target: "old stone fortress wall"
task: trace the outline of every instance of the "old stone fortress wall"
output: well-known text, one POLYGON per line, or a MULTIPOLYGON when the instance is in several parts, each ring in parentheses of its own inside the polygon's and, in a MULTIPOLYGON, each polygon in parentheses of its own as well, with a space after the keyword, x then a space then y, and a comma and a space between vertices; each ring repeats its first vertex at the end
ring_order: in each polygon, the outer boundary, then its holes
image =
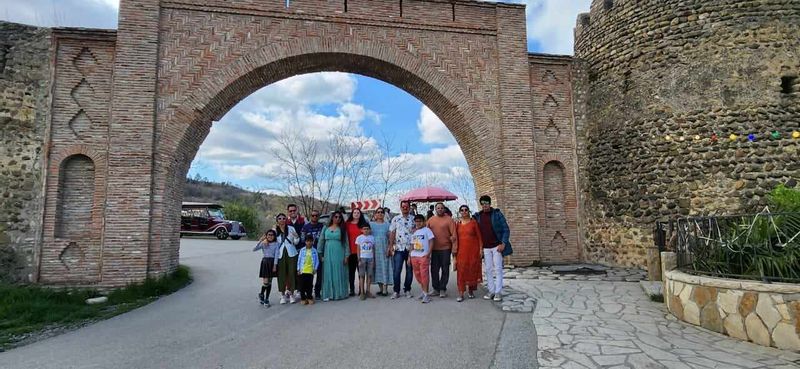
MULTIPOLYGON (((575 31, 575 57, 524 53, 524 24, 503 23, 525 16, 522 7, 471 2, 405 1, 405 8, 370 7, 371 2, 350 1, 347 13, 338 7, 320 9, 310 2, 292 1, 305 12, 279 15, 284 29, 301 29, 297 38, 310 40, 340 31, 338 24, 374 31, 341 37, 377 38, 425 35, 427 51, 414 48, 419 58, 437 55, 453 80, 464 79, 471 99, 480 103, 487 130, 506 125, 506 112, 515 112, 517 126, 496 138, 502 156, 518 155, 519 169, 492 160, 472 165, 478 190, 498 195, 501 207, 509 210, 516 245, 512 263, 591 262, 612 265, 645 266, 645 247, 651 245, 653 221, 679 215, 742 212, 764 203, 765 193, 779 183, 794 184, 800 176, 799 141, 790 134, 800 129, 799 95, 800 2, 781 0, 658 1, 594 0, 590 13, 578 16, 575 31), (300 28, 312 12, 336 13, 330 27, 316 33, 300 28), (467 62, 455 54, 465 41, 485 55, 467 62), (385 14, 403 14, 402 26, 393 26, 385 14), (501 183, 486 177, 497 167, 506 180, 501 183), (511 60, 511 55, 524 55, 522 74, 511 60)), ((157 235, 154 250, 126 250, 124 245, 104 244, 109 207, 105 194, 116 172, 107 168, 116 164, 103 151, 115 137, 108 137, 110 113, 106 102, 117 99, 112 81, 136 76, 115 73, 115 64, 131 55, 122 30, 137 28, 134 23, 120 25, 120 31, 39 28, 0 23, 0 120, 3 124, 0 166, 0 276, 8 280, 82 284, 126 282, 125 260, 138 264, 143 257, 147 272, 162 273, 177 264, 176 237, 157 235), (103 265, 112 254, 124 264, 103 265)), ((207 19, 202 13, 217 6, 211 0, 189 6, 179 1, 145 0, 150 8, 169 5, 169 13, 151 24, 188 27, 207 19)), ((253 10, 260 1, 242 0, 211 20, 235 30, 240 17, 274 17, 282 8, 253 10)), ((424 103, 445 101, 443 96, 426 100, 425 88, 397 80, 391 81, 420 95, 424 103)), ((194 81, 185 78, 158 101, 170 101, 194 81)), ((180 222, 172 218, 157 225, 153 232, 167 232, 180 222)), ((207 61, 179 67, 200 70, 214 63, 207 61)), ((207 133, 200 130, 185 136, 200 143, 207 133)), ((181 181, 164 181, 164 195, 181 181)), ((190 149, 174 160, 192 161, 190 149)), ((466 155, 473 148, 460 140, 466 155)), ((170 68, 168 61, 160 65, 161 73, 170 68)), ((413 58, 396 63, 413 66, 413 58)))

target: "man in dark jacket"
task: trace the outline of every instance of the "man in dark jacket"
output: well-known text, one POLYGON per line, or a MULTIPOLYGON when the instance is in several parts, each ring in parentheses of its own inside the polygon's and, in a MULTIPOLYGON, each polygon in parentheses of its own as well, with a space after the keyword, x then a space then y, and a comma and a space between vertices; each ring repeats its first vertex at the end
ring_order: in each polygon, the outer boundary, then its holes
POLYGON ((503 257, 513 254, 512 248, 509 240, 510 236, 509 228, 505 217, 501 211, 491 206, 491 198, 487 195, 482 195, 479 200, 482 210, 472 216, 477 220, 483 241, 484 264, 487 283, 488 292, 484 299, 492 299, 496 301, 502 301, 503 273, 503 257))
POLYGON ((300 235, 303 227, 305 223, 304 217, 299 214, 298 208, 296 204, 288 204, 287 209, 288 215, 287 224, 293 227, 298 235, 300 235))

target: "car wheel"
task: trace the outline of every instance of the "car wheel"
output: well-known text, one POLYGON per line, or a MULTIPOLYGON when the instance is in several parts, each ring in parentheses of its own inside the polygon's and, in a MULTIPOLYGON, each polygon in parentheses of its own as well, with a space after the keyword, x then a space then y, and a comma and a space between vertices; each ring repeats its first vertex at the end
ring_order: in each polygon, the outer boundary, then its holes
POLYGON ((241 236, 232 236, 230 237, 234 240, 238 240, 241 239, 241 236))
POLYGON ((220 228, 215 232, 215 236, 220 240, 224 240, 228 238, 228 233, 224 228, 220 228))

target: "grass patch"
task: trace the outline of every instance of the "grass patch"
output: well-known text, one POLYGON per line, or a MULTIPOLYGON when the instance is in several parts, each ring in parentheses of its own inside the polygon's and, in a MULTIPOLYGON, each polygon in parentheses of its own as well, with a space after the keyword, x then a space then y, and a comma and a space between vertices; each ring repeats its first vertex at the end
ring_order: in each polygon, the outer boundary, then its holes
POLYGON ((79 327, 88 323, 109 318, 145 305, 158 297, 177 291, 192 281, 189 269, 180 265, 174 273, 158 279, 147 279, 146 281, 111 291, 108 295, 108 303, 92 305, 85 304, 86 299, 102 295, 96 291, 89 289, 57 289, 34 286, 20 286, 0 284, 0 352, 8 349, 42 331, 63 329, 67 330, 71 327, 79 327))

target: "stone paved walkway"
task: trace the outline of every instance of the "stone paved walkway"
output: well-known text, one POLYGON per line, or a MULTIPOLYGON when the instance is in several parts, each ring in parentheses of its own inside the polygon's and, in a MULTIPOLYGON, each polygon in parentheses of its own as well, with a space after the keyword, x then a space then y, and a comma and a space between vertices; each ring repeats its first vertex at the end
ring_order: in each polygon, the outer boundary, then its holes
POLYGON ((538 337, 538 363, 540 368, 758 368, 780 369, 800 368, 800 354, 760 346, 737 340, 677 321, 667 313, 662 303, 652 302, 646 297, 638 283, 625 282, 513 279, 506 282, 510 287, 528 294, 537 300, 533 320, 538 337))

